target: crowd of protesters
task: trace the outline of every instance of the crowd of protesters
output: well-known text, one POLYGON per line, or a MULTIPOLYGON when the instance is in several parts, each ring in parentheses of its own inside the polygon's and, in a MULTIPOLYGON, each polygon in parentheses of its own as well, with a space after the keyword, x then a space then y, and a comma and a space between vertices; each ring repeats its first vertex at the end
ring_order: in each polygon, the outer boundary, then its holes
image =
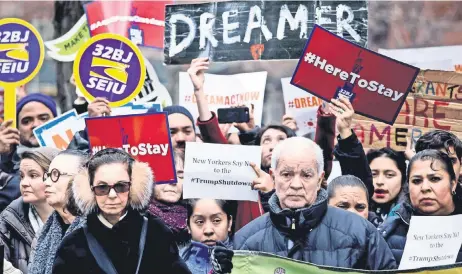
MULTIPOLYGON (((409 147, 405 153, 388 148, 366 151, 352 129, 353 107, 347 99, 333 99, 318 108, 316 136, 296 137, 297 124, 293 117, 285 115, 280 123, 269 124, 262 128, 255 126, 252 105, 249 123, 234 124, 240 133, 227 134, 231 125, 219 124, 216 113, 210 111, 204 92, 204 74, 210 65, 206 57, 192 60, 188 73, 193 83, 199 116, 196 121, 186 108, 176 105, 162 108, 167 113, 174 154, 177 184, 156 184, 155 175, 147 164, 139 162, 122 150, 109 148, 91 155, 86 130, 77 133, 65 151, 40 146, 33 133, 33 129, 58 116, 56 105, 51 97, 36 93, 27 95, 19 100, 17 106, 17 129, 11 127, 11 120, 0 124, 0 239, 4 249, 4 273, 76 273, 231 273, 234 250, 262 251, 319 265, 368 270, 386 270, 397 269, 401 261, 412 216, 448 216, 462 213, 462 194, 459 176, 461 169, 462 143, 453 133, 438 130, 430 131, 417 140, 414 151, 409 147), (261 166, 251 165, 256 174, 251 187, 259 192, 259 202, 204 199, 187 200, 182 198, 186 142, 261 146, 261 166), (327 183, 334 157, 340 164, 342 175, 327 183)), ((88 111, 90 117, 110 115, 111 109, 106 98, 97 98, 91 103, 78 99, 74 106, 81 112, 88 111)), ((462 249, 456 261, 462 261, 462 249)))

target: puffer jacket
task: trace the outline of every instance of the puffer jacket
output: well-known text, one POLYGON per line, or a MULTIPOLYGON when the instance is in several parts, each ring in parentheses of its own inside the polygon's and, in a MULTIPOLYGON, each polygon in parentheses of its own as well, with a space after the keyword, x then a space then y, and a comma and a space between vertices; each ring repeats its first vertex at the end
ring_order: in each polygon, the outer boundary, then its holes
POLYGON ((5 246, 5 259, 13 264, 12 265, 20 270, 24 273, 28 273, 28 263, 31 250, 31 245, 35 235, 35 233, 28 218, 29 208, 30 208, 28 204, 24 203, 22 197, 12 202, 0 215, 0 237, 5 246))
POLYGON ((294 211, 289 209, 281 209, 278 198, 275 193, 270 199, 270 212, 258 218, 237 232, 234 241, 234 249, 266 252, 319 265, 371 270, 396 269, 397 265, 389 248, 374 226, 366 220, 353 213, 327 205, 327 193, 324 189, 320 189, 317 199, 312 206, 294 211))
MULTIPOLYGON (((412 216, 416 214, 413 209, 411 205, 407 203, 401 203, 394 208, 393 215, 389 215, 385 222, 377 228, 384 238, 389 246, 398 265, 399 265, 403 254, 406 242, 407 235, 409 228, 410 221, 412 216)), ((462 247, 458 253, 456 263, 462 262, 462 247)), ((451 215, 462 214, 462 209, 456 207, 456 211, 451 215)))

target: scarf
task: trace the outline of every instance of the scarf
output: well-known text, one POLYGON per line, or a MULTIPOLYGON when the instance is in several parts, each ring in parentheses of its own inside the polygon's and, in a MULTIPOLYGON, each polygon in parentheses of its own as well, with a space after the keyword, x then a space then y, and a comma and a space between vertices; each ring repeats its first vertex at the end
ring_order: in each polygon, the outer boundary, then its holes
POLYGON ((186 206, 181 201, 177 203, 170 204, 166 203, 153 199, 152 199, 150 203, 148 211, 153 215, 156 216, 166 223, 168 227, 172 230, 177 233, 185 229, 186 229, 187 210, 186 206))
POLYGON ((30 205, 29 213, 28 214, 28 218, 33 229, 35 233, 35 235, 38 235, 40 230, 43 226, 44 225, 34 206, 32 205, 30 205))
POLYGON ((31 274, 51 274, 56 253, 63 238, 75 230, 81 227, 86 223, 86 219, 81 217, 77 217, 67 230, 63 236, 63 230, 59 220, 60 216, 55 210, 44 225, 38 238, 36 247, 31 254, 30 263, 28 273, 31 274))

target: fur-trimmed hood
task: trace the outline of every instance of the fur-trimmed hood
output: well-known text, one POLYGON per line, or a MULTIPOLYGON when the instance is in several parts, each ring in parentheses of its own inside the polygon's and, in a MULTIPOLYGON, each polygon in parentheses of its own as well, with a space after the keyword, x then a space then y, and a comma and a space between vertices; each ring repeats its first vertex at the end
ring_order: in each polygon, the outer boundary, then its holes
MULTIPOLYGON (((132 166, 131 185, 129 196, 129 207, 135 210, 140 211, 145 210, 149 204, 153 191, 154 177, 153 172, 147 163, 135 161, 132 166)), ((94 212, 97 208, 96 198, 94 193, 91 188, 89 179, 88 170, 84 168, 75 178, 72 187, 72 191, 77 205, 84 215, 94 212)))

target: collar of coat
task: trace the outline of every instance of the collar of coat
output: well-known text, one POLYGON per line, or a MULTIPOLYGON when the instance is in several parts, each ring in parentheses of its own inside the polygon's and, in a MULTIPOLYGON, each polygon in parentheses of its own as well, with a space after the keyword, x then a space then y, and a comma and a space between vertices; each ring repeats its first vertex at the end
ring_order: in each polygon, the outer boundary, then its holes
POLYGON ((317 198, 311 206, 294 210, 290 209, 281 209, 279 199, 275 192, 271 197, 269 201, 270 211, 270 218, 278 230, 290 237, 294 237, 298 238, 299 236, 304 235, 319 224, 327 211, 327 191, 321 188, 318 192, 317 198), (295 226, 287 222, 288 218, 295 221, 295 226))
MULTIPOLYGON (((153 173, 148 164, 136 161, 135 161, 132 166, 131 185, 129 195, 128 207, 137 211, 142 211, 146 209, 149 204, 153 189, 154 178, 153 173)), ((85 169, 77 175, 74 179, 72 187, 72 191, 77 205, 84 215, 87 215, 93 212, 96 212, 98 208, 95 195, 91 188, 87 169, 85 169)))

